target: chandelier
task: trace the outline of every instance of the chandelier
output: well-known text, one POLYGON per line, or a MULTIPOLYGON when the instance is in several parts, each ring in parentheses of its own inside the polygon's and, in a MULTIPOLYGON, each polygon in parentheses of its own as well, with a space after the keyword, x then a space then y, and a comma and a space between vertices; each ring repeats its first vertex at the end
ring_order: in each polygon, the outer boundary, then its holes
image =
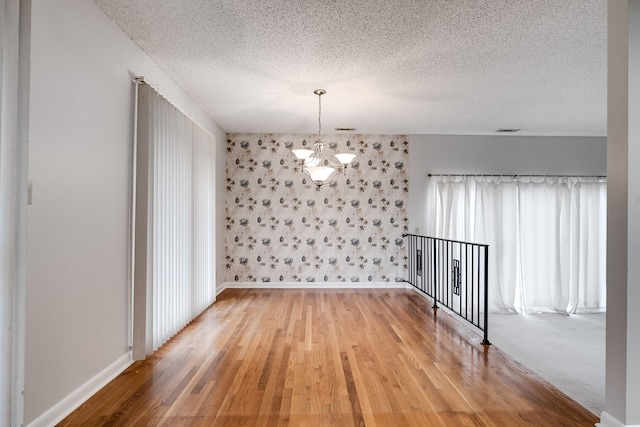
POLYGON ((313 149, 301 148, 303 149, 293 149, 292 152, 300 163, 302 170, 308 174, 314 184, 319 187, 332 181, 335 176, 339 173, 346 174, 346 169, 348 165, 356 156, 351 153, 343 153, 327 154, 327 150, 325 145, 321 139, 321 96, 327 93, 324 89, 316 89, 313 94, 318 95, 318 138, 314 144, 313 149))

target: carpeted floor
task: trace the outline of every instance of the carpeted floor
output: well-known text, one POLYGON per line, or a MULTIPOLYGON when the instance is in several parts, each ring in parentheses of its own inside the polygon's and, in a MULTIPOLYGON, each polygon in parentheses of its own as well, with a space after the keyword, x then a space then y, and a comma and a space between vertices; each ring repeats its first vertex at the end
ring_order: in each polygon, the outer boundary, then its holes
POLYGON ((489 339, 493 344, 525 366, 535 372, 598 416, 604 409, 605 379, 605 325, 606 315, 602 313, 594 314, 561 315, 557 314, 489 314, 489 339))

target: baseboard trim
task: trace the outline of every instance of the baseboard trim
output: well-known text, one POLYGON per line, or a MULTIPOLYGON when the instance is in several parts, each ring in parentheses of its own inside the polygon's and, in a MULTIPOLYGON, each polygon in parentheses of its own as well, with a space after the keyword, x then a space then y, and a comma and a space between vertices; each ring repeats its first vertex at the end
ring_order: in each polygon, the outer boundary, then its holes
POLYGON ((600 423, 597 423, 596 426, 603 427, 640 427, 640 424, 629 425, 625 425, 609 414, 604 410, 601 414, 600 419, 601 419, 600 423))
POLYGON ((216 296, 218 296, 228 287, 228 283, 226 282, 224 282, 221 286, 217 287, 216 288, 216 296))
POLYGON ((60 401, 46 411, 33 421, 26 426, 29 427, 47 427, 54 426, 85 402, 94 394, 101 389, 133 363, 131 351, 122 356, 60 401))
POLYGON ((225 282, 221 289, 302 289, 306 288, 313 289, 389 289, 406 288, 406 284, 402 282, 225 282))

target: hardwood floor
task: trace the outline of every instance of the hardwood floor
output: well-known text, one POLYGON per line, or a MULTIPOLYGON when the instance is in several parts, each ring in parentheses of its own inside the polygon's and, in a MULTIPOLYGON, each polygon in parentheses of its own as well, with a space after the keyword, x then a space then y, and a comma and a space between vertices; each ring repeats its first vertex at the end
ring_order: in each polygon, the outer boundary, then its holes
POLYGON ((484 348, 478 335, 440 311, 435 318, 428 301, 412 290, 330 290, 226 290, 219 296, 218 301, 149 359, 134 364, 65 419, 59 426, 456 426, 593 426, 598 418, 494 347, 484 348))

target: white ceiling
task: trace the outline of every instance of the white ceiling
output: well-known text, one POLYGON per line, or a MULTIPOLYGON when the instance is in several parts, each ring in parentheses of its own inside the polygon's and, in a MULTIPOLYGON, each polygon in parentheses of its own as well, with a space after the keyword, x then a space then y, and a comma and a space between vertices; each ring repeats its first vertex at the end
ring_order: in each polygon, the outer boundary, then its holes
POLYGON ((548 135, 606 135, 606 0, 163 0, 95 0, 97 4, 227 132, 265 132, 300 133, 317 132, 317 99, 312 90, 323 87, 328 93, 322 97, 322 133, 331 133, 335 127, 355 127, 357 133, 414 134, 489 134, 499 128, 521 128, 521 134, 548 135))

